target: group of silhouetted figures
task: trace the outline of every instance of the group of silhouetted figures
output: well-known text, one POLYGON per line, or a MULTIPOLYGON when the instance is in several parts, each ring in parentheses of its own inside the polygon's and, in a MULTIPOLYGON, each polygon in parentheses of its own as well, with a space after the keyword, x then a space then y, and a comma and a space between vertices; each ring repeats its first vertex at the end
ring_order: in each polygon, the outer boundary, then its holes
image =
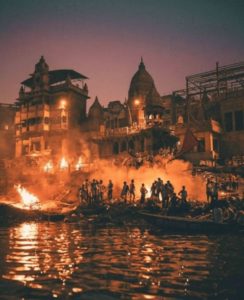
MULTIPOLYGON (((173 184, 169 180, 164 183, 162 179, 159 178, 153 182, 150 188, 147 188, 143 182, 141 185, 139 191, 140 195, 140 199, 139 203, 142 205, 146 204, 148 200, 152 201, 156 203, 161 203, 163 209, 175 209, 179 207, 183 208, 187 206, 187 191, 184 185, 180 192, 176 194, 173 184)), ((82 185, 79 190, 79 195, 80 201, 89 205, 94 205, 103 203, 106 201, 110 202, 114 200, 114 185, 111 179, 106 186, 102 180, 98 180, 94 179, 90 181, 87 178, 82 185)), ((136 198, 136 187, 134 179, 132 179, 129 184, 124 180, 120 193, 120 200, 125 203, 132 204, 138 202, 136 198)))

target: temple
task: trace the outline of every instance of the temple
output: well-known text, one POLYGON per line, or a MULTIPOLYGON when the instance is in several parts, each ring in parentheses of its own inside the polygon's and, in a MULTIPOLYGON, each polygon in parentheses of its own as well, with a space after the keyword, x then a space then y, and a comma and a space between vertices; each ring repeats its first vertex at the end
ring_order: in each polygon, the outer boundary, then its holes
MULTIPOLYGON (((26 80, 22 81, 17 102, 11 106, 11 112, 15 111, 14 126, 9 123, 8 128, 15 128, 15 133, 11 135, 15 141, 15 157, 37 155, 56 155, 68 153, 77 156, 81 155, 84 142, 90 147, 93 157, 105 158, 128 152, 133 155, 137 153, 145 153, 154 154, 165 148, 196 164, 202 161, 211 162, 236 156, 244 156, 244 124, 243 120, 244 102, 244 63, 240 63, 221 67, 217 64, 214 70, 186 77, 186 88, 175 91, 168 95, 160 95, 150 74, 142 58, 136 71, 132 77, 128 91, 128 98, 123 102, 116 100, 110 101, 105 108, 97 96, 87 112, 88 89, 86 76, 74 70, 67 69, 50 70, 43 55, 35 66, 34 71, 26 80), (193 139, 188 138, 192 135, 193 139)), ((6 153, 1 152, 1 157, 6 157, 6 153)), ((3 126, 6 122, 2 120, 3 126)))

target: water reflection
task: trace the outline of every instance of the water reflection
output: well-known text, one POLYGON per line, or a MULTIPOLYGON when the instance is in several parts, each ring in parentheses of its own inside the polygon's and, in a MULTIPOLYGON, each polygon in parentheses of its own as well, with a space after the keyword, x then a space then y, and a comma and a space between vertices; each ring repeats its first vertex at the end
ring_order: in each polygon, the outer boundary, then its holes
MULTIPOLYGON (((6 284, 11 284, 11 290, 6 290, 6 300, 10 292, 15 295, 17 287, 20 292, 18 282, 25 286, 20 290, 24 299, 70 298, 85 299, 146 299, 165 299, 170 298, 181 299, 186 297, 192 299, 199 299, 218 296, 220 292, 220 287, 224 277, 228 277, 223 262, 228 262, 228 257, 223 258, 221 250, 223 241, 205 236, 184 236, 164 235, 156 236, 136 227, 122 228, 97 228, 86 223, 80 225, 61 223, 54 224, 44 223, 24 223, 18 226, 7 229, 0 229, 1 243, 0 254, 1 258, 0 273, 4 281, 0 279, 0 288, 6 288, 6 284)), ((242 254, 243 247, 238 250, 242 254)), ((235 270, 229 275, 233 277, 235 270)))
POLYGON ((46 285, 47 281, 54 279, 60 282, 64 288, 66 280, 70 278, 77 266, 82 260, 82 250, 79 245, 83 237, 76 231, 72 231, 71 236, 66 224, 59 224, 59 226, 34 223, 32 223, 24 223, 17 227, 11 228, 9 234, 9 246, 8 253, 6 257, 6 263, 9 267, 6 273, 2 276, 4 279, 17 280, 30 287, 41 289, 46 285), (39 283, 32 283, 38 279, 39 283))

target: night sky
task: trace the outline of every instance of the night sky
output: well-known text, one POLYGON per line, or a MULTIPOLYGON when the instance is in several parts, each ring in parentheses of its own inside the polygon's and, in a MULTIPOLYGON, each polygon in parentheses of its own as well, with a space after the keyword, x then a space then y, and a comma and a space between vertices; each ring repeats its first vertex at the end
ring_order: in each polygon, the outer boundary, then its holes
POLYGON ((221 65, 229 64, 244 60, 244 1, 232 0, 147 0, 96 0, 0 0, 0 53, 1 65, 0 90, 1 94, 0 102, 13 102, 17 98, 20 84, 34 69, 34 65, 43 54, 51 69, 72 68, 89 77, 88 85, 92 103, 96 94, 104 105, 111 100, 124 100, 127 95, 131 78, 137 70, 141 55, 143 56, 146 67, 154 79, 158 90, 163 95, 184 87, 184 79, 186 75, 214 68, 217 60, 221 65))

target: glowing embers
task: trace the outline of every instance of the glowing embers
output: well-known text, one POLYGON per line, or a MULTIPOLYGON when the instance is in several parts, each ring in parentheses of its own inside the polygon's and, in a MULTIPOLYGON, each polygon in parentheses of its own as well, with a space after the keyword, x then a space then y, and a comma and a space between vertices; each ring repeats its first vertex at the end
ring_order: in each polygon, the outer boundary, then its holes
POLYGON ((60 162, 59 166, 61 170, 64 170, 69 168, 69 164, 67 160, 63 157, 60 161, 60 162))
POLYGON ((45 171, 43 172, 49 173, 53 171, 53 164, 51 160, 49 160, 44 166, 43 170, 45 171))
POLYGON ((33 194, 32 194, 25 189, 25 188, 20 185, 16 185, 15 187, 17 191, 21 197, 22 203, 24 208, 27 209, 39 209, 40 207, 40 203, 38 197, 33 194))
POLYGON ((78 171, 82 168, 82 160, 80 156, 77 163, 75 166, 75 170, 78 171))

